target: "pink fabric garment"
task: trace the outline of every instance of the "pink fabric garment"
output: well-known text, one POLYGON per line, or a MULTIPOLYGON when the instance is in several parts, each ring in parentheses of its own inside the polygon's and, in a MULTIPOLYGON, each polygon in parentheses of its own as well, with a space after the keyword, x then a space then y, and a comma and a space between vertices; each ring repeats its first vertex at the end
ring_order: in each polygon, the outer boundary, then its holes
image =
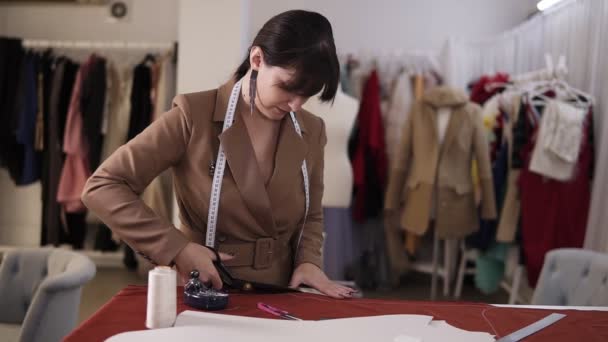
POLYGON ((95 57, 91 56, 80 68, 77 74, 71 97, 66 123, 63 145, 63 150, 66 154, 66 158, 62 170, 58 187, 57 200, 63 207, 67 213, 77 213, 87 210, 81 200, 81 194, 87 180, 91 174, 88 161, 88 149, 87 142, 83 134, 83 121, 80 106, 81 88, 82 82, 87 73, 89 66, 95 57))

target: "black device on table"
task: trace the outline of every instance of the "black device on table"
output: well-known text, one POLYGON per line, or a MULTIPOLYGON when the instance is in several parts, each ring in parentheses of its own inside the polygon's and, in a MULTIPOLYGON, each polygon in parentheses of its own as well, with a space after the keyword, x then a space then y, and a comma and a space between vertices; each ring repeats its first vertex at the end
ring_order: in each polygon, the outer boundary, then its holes
POLYGON ((233 292, 237 291, 253 293, 267 293, 265 294, 292 292, 300 292, 296 289, 287 287, 244 280, 235 278, 221 261, 219 254, 216 249, 205 246, 215 254, 216 259, 213 263, 216 268, 223 283, 223 290, 216 290, 211 287, 203 283, 199 279, 199 272, 195 270, 190 271, 190 278, 184 287, 184 302, 188 305, 198 309, 212 311, 221 310, 227 307, 229 300, 229 292, 233 292))

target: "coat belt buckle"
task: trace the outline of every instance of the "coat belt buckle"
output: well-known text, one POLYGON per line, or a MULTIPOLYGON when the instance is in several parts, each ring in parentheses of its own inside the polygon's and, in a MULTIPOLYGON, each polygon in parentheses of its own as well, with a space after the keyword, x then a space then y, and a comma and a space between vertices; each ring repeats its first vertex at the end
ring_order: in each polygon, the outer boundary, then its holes
POLYGON ((261 238, 256 240, 255 252, 254 257, 254 269, 265 269, 271 267, 274 256, 274 250, 275 240, 272 238, 261 238))

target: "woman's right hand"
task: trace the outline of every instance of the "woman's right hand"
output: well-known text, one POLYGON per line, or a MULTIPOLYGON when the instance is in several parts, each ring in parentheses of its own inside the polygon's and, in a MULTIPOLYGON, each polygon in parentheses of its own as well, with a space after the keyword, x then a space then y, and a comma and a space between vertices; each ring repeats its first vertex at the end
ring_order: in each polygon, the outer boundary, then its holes
MULTIPOLYGON (((189 280, 191 270, 197 270, 199 273, 199 277, 200 281, 206 284, 211 283, 214 288, 220 290, 223 285, 221 279, 213 262, 216 258, 215 254, 209 249, 197 243, 189 242, 177 255, 175 259, 174 259, 177 271, 181 274, 182 282, 184 284, 189 280)), ((233 257, 223 253, 219 253, 221 260, 224 261, 232 259, 233 257)))

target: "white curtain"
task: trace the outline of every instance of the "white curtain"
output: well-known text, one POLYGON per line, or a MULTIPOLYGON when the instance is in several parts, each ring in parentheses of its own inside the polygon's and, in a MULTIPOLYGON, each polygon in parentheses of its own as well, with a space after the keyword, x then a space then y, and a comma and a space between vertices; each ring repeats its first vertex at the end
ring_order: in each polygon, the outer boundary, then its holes
POLYGON ((506 72, 510 74, 517 74, 545 68, 545 54, 550 53, 556 61, 559 55, 565 55, 569 72, 567 77, 570 84, 593 95, 596 100, 594 115, 596 145, 596 165, 591 207, 585 244, 585 248, 604 252, 608 252, 608 121, 606 117, 608 113, 608 0, 570 0, 558 8, 538 15, 512 30, 485 40, 472 42, 459 39, 451 39, 446 42, 442 54, 446 82, 453 86, 463 88, 472 80, 484 74, 492 74, 496 72, 506 72))

